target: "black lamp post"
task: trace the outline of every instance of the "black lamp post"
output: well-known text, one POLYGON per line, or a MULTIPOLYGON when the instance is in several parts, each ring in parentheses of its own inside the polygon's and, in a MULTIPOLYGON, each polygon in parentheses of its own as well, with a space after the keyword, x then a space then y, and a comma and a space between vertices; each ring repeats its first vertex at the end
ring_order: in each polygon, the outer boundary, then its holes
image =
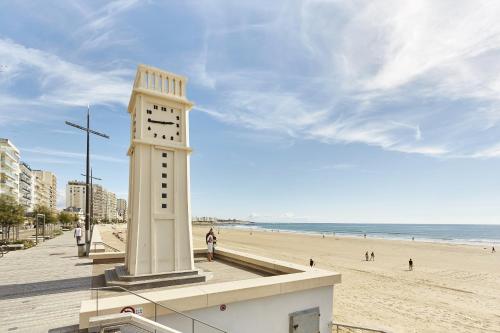
POLYGON ((86 171, 85 175, 86 179, 86 205, 85 228, 85 234, 86 252, 87 257, 90 249, 90 240, 89 236, 90 224, 90 198, 89 191, 90 183, 89 185, 90 176, 89 172, 90 166, 90 153, 89 155, 90 147, 90 133, 109 139, 109 136, 107 135, 90 129, 90 110, 88 105, 87 116, 87 126, 83 127, 73 123, 66 121, 65 123, 70 126, 77 128, 86 132, 86 171))

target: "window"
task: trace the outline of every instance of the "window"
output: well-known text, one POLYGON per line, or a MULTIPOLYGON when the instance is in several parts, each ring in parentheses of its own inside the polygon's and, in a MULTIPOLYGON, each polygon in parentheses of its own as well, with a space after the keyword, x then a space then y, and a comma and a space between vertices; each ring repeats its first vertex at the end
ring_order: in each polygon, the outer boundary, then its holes
POLYGON ((177 132, 176 135, 179 136, 179 132, 177 132))
POLYGON ((162 178, 167 178, 167 174, 166 173, 162 173, 162 178))
POLYGON ((167 198, 167 194, 166 193, 162 193, 162 198, 167 198))
POLYGON ((147 114, 152 114, 152 111, 151 110, 147 110, 147 114))
POLYGON ((167 208, 167 204, 162 204, 162 208, 167 208))
POLYGON ((178 120, 181 118, 178 116, 175 118, 178 120))
POLYGON ((158 108, 158 106, 156 105, 154 105, 154 109, 157 110, 158 108))
POLYGON ((179 124, 176 124, 176 127, 179 128, 180 127, 179 124))
POLYGON ((156 138, 157 137, 157 133, 154 133, 154 137, 156 138))
POLYGON ((162 163, 162 167, 166 168, 167 167, 167 163, 162 163))
POLYGON ((167 184, 166 183, 162 183, 162 188, 167 188, 167 184))
POLYGON ((162 157, 167 157, 167 153, 162 153, 162 157))
POLYGON ((149 132, 151 129, 151 127, 148 127, 149 132))
POLYGON ((161 137, 164 139, 167 137, 164 135, 161 137))
POLYGON ((171 113, 173 113, 173 111, 175 110, 171 109, 171 113))
POLYGON ((172 136, 169 138, 172 140, 174 140, 174 137, 172 136))

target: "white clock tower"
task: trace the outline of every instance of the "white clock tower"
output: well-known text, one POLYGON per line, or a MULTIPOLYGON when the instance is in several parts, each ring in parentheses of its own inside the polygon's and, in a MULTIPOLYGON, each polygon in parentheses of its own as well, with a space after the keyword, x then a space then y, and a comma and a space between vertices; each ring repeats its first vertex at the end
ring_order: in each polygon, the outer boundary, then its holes
POLYGON ((193 105, 186 97, 187 78, 144 65, 139 64, 128 108, 131 118, 131 143, 128 152, 130 159, 129 192, 129 214, 125 268, 128 276, 161 275, 184 271, 194 271, 191 231, 190 198, 189 131, 188 112, 193 105))

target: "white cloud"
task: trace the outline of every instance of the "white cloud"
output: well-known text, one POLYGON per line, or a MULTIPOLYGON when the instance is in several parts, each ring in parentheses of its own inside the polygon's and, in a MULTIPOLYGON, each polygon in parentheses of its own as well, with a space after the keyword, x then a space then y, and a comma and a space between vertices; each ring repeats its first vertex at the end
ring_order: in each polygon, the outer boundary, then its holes
MULTIPOLYGON (((37 155, 53 156, 58 157, 70 159, 76 159, 83 160, 86 155, 82 153, 70 152, 66 151, 49 149, 45 148, 24 148, 20 148, 21 153, 29 153, 37 155)), ((91 154, 90 157, 91 159, 109 162, 118 163, 127 163, 126 159, 115 158, 107 155, 91 154)))
POLYGON ((204 105, 204 112, 222 121, 245 127, 331 143, 362 143, 393 151, 443 157, 468 156, 475 159, 481 156, 496 157, 495 146, 500 140, 498 125, 500 118, 500 62, 500 24, 496 15, 500 10, 500 2, 485 1, 480 3, 448 1, 428 1, 406 2, 391 0, 369 1, 360 0, 355 2, 327 1, 277 2, 270 8, 255 3, 252 7, 237 8, 196 3, 207 30, 195 78, 202 81, 201 85, 217 91, 216 102, 204 105), (244 52, 251 48, 250 55, 244 52))
POLYGON ((0 85, 7 89, 14 82, 29 79, 30 84, 34 84, 39 90, 39 94, 30 98, 24 97, 10 97, 10 103, 27 104, 51 104, 51 103, 68 105, 107 104, 116 104, 127 105, 134 71, 118 69, 106 71, 91 70, 83 66, 68 62, 55 55, 36 49, 26 47, 7 39, 0 39, 0 57, 9 69, 2 74, 0 81, 0 85))

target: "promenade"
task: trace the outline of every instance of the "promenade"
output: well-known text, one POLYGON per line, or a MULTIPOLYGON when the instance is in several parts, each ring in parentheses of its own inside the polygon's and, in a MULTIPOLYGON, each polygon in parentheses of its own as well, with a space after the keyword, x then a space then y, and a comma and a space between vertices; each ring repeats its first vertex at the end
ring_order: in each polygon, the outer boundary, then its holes
POLYGON ((71 232, 65 232, 64 234, 27 250, 10 252, 0 259, 0 332, 8 332, 12 333, 25 332, 35 333, 40 332, 73 332, 77 330, 78 316, 81 301, 90 298, 90 293, 92 269, 91 260, 78 258, 76 243, 71 232))

